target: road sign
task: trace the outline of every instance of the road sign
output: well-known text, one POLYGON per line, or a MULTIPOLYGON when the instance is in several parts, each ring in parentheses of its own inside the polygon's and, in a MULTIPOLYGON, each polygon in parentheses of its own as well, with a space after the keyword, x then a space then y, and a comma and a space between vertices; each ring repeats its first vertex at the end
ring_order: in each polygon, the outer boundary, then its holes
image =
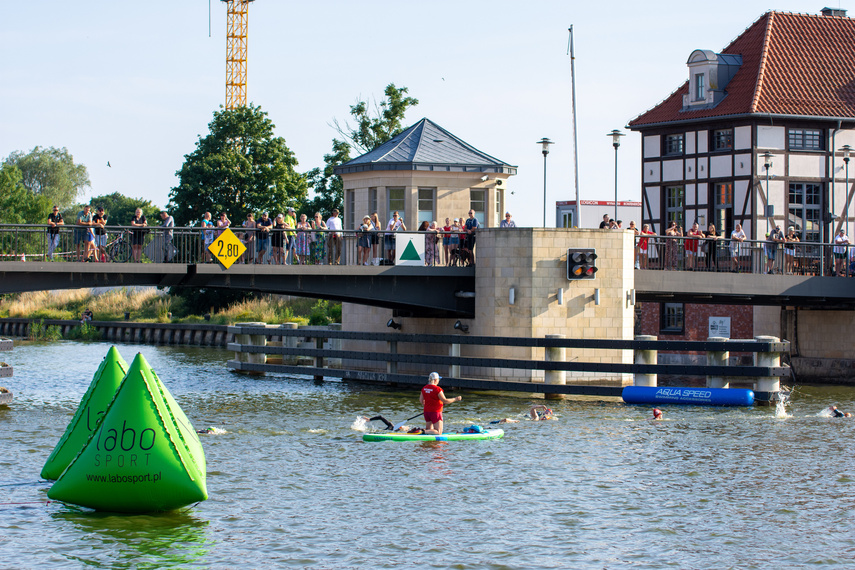
POLYGON ((396 265, 403 265, 424 266, 425 246, 424 234, 398 234, 396 237, 396 265))
POLYGON ((247 249, 230 228, 226 228, 207 248, 217 261, 222 265, 224 269, 228 269, 247 249))

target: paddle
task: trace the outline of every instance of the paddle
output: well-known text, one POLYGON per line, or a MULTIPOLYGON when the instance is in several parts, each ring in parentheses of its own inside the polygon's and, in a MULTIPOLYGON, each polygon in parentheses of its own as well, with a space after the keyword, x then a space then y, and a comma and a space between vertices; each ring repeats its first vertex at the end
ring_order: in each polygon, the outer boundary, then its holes
POLYGON ((406 424, 406 422, 407 422, 416 418, 423 415, 424 414, 420 413, 399 423, 394 425, 392 429, 394 431, 396 431, 406 424))

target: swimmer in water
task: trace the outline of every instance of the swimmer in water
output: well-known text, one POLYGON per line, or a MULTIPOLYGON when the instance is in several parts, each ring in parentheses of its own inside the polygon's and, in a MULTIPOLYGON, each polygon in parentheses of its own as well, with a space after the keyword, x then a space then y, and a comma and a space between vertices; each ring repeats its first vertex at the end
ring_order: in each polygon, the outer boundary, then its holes
POLYGON ((518 423, 520 420, 509 418, 502 418, 504 419, 494 420, 490 422, 490 424, 494 424, 513 423, 518 423))
POLYGON ((660 409, 654 407, 653 412, 653 420, 661 420, 663 419, 663 415, 660 409))
POLYGON ((843 412, 837 409, 837 407, 833 405, 829 407, 829 411, 831 412, 832 417, 838 418, 839 417, 844 417, 848 418, 851 417, 851 413, 846 412, 846 413, 843 412))
POLYGON ((381 415, 378 415, 370 418, 366 416, 361 417, 367 422, 375 421, 376 420, 382 421, 386 425, 385 430, 395 430, 395 426, 391 422, 381 415))
POLYGON ((530 408, 529 412, 531 419, 535 421, 548 420, 556 419, 553 414, 553 411, 545 405, 535 405, 530 408))

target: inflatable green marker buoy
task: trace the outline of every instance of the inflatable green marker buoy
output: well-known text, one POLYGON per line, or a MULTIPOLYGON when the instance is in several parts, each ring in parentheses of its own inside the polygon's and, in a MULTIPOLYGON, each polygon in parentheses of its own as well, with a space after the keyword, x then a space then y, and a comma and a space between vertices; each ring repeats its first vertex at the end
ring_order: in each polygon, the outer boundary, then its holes
POLYGON ((99 424, 83 448, 47 493, 49 498, 103 511, 134 513, 167 511, 207 499, 205 458, 201 443, 189 420, 142 355, 138 353, 99 424))
POLYGON ((49 457, 40 474, 43 479, 56 480, 84 446, 91 434, 96 428, 105 410, 113 398, 128 369, 128 365, 115 347, 111 347, 101 363, 65 432, 49 457))

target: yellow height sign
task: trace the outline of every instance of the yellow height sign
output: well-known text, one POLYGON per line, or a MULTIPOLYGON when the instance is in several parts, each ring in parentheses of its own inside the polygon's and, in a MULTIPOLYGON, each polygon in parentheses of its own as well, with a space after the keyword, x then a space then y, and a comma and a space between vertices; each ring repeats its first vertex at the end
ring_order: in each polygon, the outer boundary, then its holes
POLYGON ((222 265, 224 269, 228 269, 235 261, 237 261, 246 250, 246 248, 238 237, 228 228, 209 245, 208 249, 218 262, 222 265))

